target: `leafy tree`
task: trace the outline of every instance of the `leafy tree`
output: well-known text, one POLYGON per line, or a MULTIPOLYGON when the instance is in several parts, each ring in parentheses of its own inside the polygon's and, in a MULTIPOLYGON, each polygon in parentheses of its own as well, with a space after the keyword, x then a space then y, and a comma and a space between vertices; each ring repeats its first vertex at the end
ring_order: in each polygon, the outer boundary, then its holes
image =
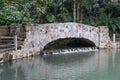
POLYGON ((9 5, 5 3, 4 3, 1 8, 0 11, 0 24, 3 25, 8 25, 12 23, 15 23, 28 22, 32 20, 28 17, 24 16, 24 12, 23 11, 19 11, 16 7, 11 4, 12 5, 9 5))
POLYGON ((120 26, 119 22, 120 20, 120 2, 111 2, 111 0, 0 0, 0 25, 9 25, 13 23, 24 23, 28 22, 33 23, 44 23, 61 22, 72 22, 70 21, 78 22, 95 26, 98 26, 103 25, 108 26, 111 31, 115 32, 117 31, 118 33, 120 29, 119 25, 120 26))

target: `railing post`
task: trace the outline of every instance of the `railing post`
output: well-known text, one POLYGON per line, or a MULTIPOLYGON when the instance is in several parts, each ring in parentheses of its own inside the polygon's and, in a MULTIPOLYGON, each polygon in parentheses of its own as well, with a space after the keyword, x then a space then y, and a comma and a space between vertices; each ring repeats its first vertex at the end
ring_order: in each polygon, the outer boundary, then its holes
POLYGON ((116 41, 116 37, 114 33, 113 35, 113 43, 117 42, 116 41))
POLYGON ((14 43, 15 49, 17 52, 17 45, 18 47, 17 42, 17 35, 15 33, 14 39, 14 43))

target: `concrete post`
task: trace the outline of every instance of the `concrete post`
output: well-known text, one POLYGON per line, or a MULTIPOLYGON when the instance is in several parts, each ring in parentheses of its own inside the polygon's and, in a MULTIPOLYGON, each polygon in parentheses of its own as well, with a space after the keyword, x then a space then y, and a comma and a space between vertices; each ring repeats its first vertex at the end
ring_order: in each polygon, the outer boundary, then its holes
POLYGON ((117 42, 116 41, 116 37, 114 33, 113 35, 113 43, 117 42))
POLYGON ((18 47, 17 42, 17 35, 15 33, 14 40, 15 49, 17 52, 17 45, 18 47))

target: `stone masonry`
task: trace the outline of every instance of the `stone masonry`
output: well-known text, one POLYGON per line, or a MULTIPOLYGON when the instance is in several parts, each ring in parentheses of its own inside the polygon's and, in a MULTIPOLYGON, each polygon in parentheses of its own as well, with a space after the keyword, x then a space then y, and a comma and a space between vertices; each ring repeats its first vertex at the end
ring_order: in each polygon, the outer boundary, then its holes
POLYGON ((26 25, 26 39, 25 39, 21 50, 13 51, 10 52, 10 55, 11 53, 13 59, 19 59, 17 58, 27 57, 32 55, 36 55, 41 54, 39 53, 43 50, 44 46, 45 46, 52 41, 62 38, 84 38, 89 40, 93 42, 96 46, 96 47, 103 48, 108 48, 113 47, 112 42, 109 37, 109 32, 108 28, 104 26, 96 27, 82 24, 78 23, 51 23, 49 24, 32 24, 26 25))
POLYGON ((107 44, 112 44, 110 39, 109 36, 109 32, 108 28, 107 28, 103 26, 97 28, 93 26, 86 25, 77 23, 53 23, 51 24, 44 24, 38 25, 40 24, 34 24, 36 25, 33 24, 26 26, 26 38, 24 42, 23 49, 28 48, 28 49, 33 48, 39 48, 39 50, 42 50, 46 44, 47 45, 49 42, 62 38, 84 38, 89 40, 95 43, 96 46, 100 48, 107 48, 107 44))

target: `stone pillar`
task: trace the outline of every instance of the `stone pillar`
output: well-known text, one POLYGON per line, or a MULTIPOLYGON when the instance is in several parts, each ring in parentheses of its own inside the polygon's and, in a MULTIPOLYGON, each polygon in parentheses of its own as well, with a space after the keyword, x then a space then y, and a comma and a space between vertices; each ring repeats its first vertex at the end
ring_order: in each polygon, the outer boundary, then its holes
POLYGON ((116 37, 114 33, 113 35, 113 43, 117 42, 116 41, 116 37))
POLYGON ((17 42, 17 35, 15 33, 14 40, 15 49, 17 52, 17 45, 18 47, 17 42))
POLYGON ((117 48, 116 39, 116 35, 114 33, 113 35, 113 48, 117 48))
POLYGON ((111 43, 112 45, 112 43, 109 36, 109 29, 105 26, 99 26, 99 47, 102 48, 107 48, 111 43))

